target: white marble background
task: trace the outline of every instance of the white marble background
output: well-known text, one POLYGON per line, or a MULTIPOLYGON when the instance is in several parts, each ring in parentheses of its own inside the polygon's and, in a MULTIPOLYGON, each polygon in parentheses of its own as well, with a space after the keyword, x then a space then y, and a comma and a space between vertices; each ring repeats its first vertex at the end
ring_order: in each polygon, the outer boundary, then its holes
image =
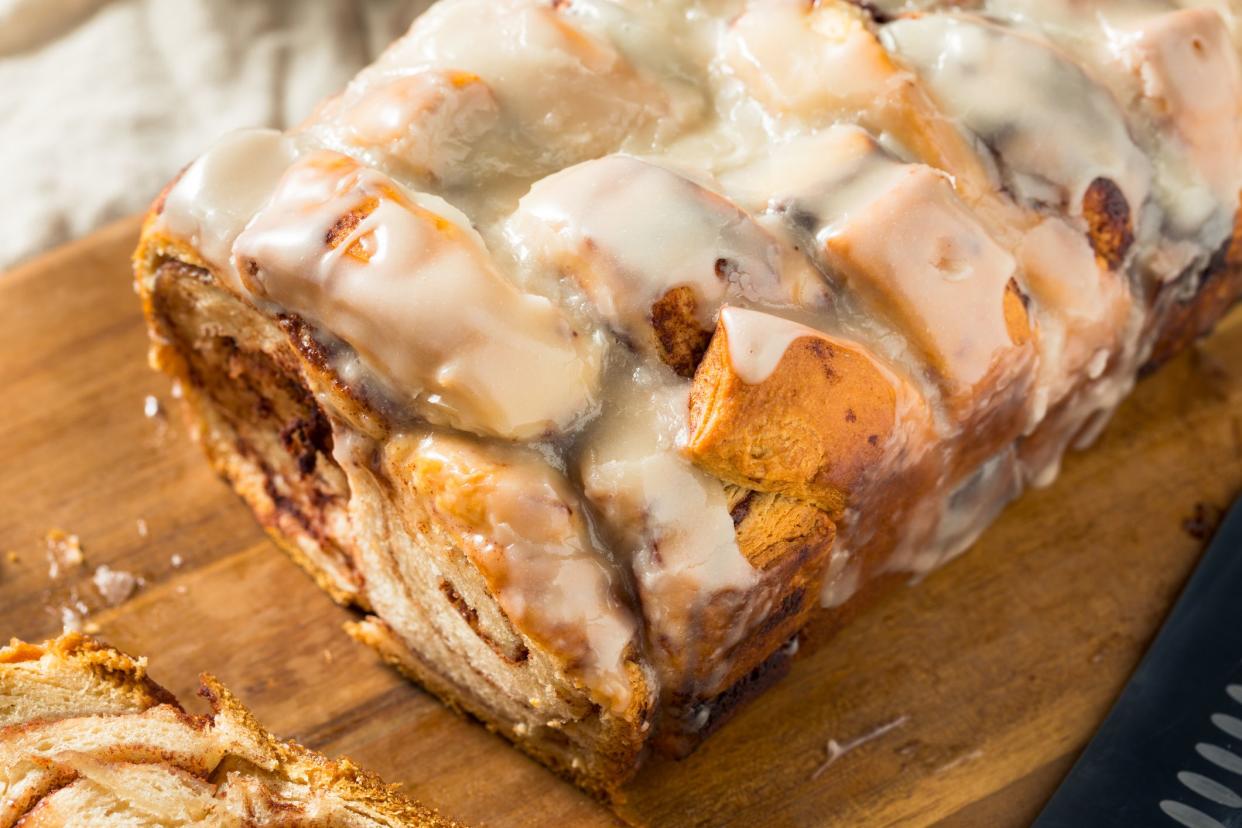
POLYGON ((112 219, 140 211, 172 175, 225 131, 242 126, 284 126, 300 121, 322 97, 335 91, 400 33, 430 0, 0 0, 0 270, 87 232, 112 219))

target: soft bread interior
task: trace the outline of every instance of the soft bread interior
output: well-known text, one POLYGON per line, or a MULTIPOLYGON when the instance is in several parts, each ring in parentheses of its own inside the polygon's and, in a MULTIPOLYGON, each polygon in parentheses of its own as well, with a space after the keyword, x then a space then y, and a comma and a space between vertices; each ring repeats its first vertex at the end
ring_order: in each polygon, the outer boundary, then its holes
POLYGON ((350 463, 346 472, 334 457, 335 446, 352 427, 330 419, 311 391, 302 367, 318 353, 294 353, 295 337, 215 284, 205 271, 171 261, 156 270, 151 304, 165 344, 157 348, 153 359, 179 377, 201 441, 214 466, 244 498, 277 541, 336 598, 379 615, 355 627, 357 637, 375 645, 386 658, 450 704, 464 710, 588 788, 602 790, 631 774, 641 753, 650 713, 648 678, 636 662, 630 672, 635 704, 619 715, 603 710, 566 672, 556 655, 530 641, 512 624, 456 537, 438 521, 396 463, 350 463))
POLYGON ((124 825, 129 826, 293 826, 330 825, 357 828, 409 826, 450 827, 452 823, 407 800, 346 760, 331 761, 294 743, 280 741, 266 732, 240 703, 211 676, 203 676, 203 691, 214 711, 208 716, 191 716, 182 711, 173 698, 146 677, 144 663, 76 634, 69 634, 40 646, 16 642, 0 651, 0 704, 11 711, 14 694, 26 702, 22 716, 10 715, 0 729, 0 826, 124 825), (63 692, 69 684, 75 689, 76 704, 63 692))

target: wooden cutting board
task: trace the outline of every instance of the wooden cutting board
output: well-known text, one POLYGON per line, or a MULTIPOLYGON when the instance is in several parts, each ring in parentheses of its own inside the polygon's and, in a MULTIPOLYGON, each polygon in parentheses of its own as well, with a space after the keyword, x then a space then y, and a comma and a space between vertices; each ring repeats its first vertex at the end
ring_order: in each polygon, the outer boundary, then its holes
MULTIPOLYGON (((886 596, 829 642, 812 630, 810 645, 785 679, 683 762, 655 761, 640 775, 623 810, 630 819, 649 825, 1027 825, 1105 715, 1188 576, 1219 513, 1242 488, 1242 313, 1239 307, 1215 335, 1138 386, 1094 450, 1069 459, 1058 482, 1016 503, 967 555, 913 587, 886 596)), ((60 607, 83 601, 102 639, 150 658, 152 675, 182 697, 192 694, 198 671, 214 671, 275 731, 332 754, 345 753, 453 817, 479 826, 612 825, 609 812, 392 673, 340 630, 351 613, 334 605, 263 534, 190 443, 166 381, 147 370, 145 334, 126 261, 139 225, 128 220, 0 277, 0 635, 40 639, 61 629, 60 607), (44 537, 54 527, 79 536, 87 563, 57 579, 50 579, 44 537), (145 581, 125 603, 108 608, 90 579, 100 565, 140 575, 145 581), (161 402, 156 416, 146 416, 148 394, 161 402)))

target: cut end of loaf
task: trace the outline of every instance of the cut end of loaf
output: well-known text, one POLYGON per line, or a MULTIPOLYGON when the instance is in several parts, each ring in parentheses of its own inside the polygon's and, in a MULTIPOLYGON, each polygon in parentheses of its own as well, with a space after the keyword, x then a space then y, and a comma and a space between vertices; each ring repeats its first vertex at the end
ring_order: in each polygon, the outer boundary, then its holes
POLYGON ((331 760, 296 743, 281 740, 268 733, 236 698, 212 676, 203 675, 201 693, 211 704, 210 716, 188 716, 169 694, 145 676, 145 663, 84 636, 67 634, 37 646, 16 641, 0 651, 0 799, 0 824, 25 826, 233 824, 299 826, 331 824, 349 828, 451 828, 456 824, 403 797, 391 786, 345 759, 331 760))
MULTIPOLYGON (((577 654, 546 639, 530 639, 497 604, 495 591, 471 559, 469 541, 437 516, 428 497, 406 487, 415 477, 362 446, 368 439, 356 426, 332 423, 311 389, 332 382, 332 359, 310 329, 293 318, 269 321, 215 283, 207 271, 172 261, 155 265, 147 282, 158 365, 181 381, 193 429, 217 471, 233 485, 276 541, 338 601, 381 613, 350 627, 355 637, 375 647, 385 659, 451 705, 475 717, 545 763, 602 796, 634 773, 644 752, 653 714, 654 682, 632 651, 620 673, 630 700, 623 710, 613 711, 571 675, 577 654), (366 456, 344 468, 339 460, 360 449, 366 456)), ((352 396, 370 423, 383 420, 381 407, 352 396)))
POLYGON ((625 4, 600 17, 566 3, 445 0, 293 135, 257 130, 224 138, 158 201, 135 261, 158 366, 182 380, 192 422, 210 458, 277 540, 337 600, 369 613, 350 629, 408 675, 587 789, 615 793, 652 746, 681 756, 778 674, 817 600, 843 618, 854 595, 901 572, 926 572, 957 555, 1024 485, 1054 476, 1062 453, 1105 423, 1139 372, 1201 334, 1242 291, 1237 238, 1212 256, 1237 218, 1242 81, 1224 8, 1081 13, 998 5, 983 16, 952 2, 892 16, 844 0, 737 7, 625 4), (1090 45, 1117 34, 1117 62, 1090 45))

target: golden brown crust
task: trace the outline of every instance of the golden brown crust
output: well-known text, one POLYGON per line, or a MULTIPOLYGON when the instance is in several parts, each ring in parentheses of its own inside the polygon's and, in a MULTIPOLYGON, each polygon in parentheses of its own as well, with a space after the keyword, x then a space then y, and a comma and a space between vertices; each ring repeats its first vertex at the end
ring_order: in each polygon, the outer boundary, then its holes
POLYGON ((1235 214, 1233 234, 1211 260, 1202 274, 1188 273, 1179 279, 1161 286, 1152 300, 1158 314, 1152 324, 1157 325, 1158 335, 1149 357, 1142 370, 1144 374, 1151 372, 1199 338, 1209 333, 1216 323, 1242 296, 1242 208, 1235 214), (1187 280, 1196 280, 1191 296, 1183 297, 1187 280))
POLYGON ((217 717, 226 716, 231 723, 241 725, 253 738, 271 751, 279 761, 275 772, 287 780, 307 785, 318 790, 331 791, 345 800, 374 811, 400 825, 419 826, 423 828, 452 828, 456 823, 441 816, 435 811, 412 801, 399 793, 399 785, 386 784, 378 775, 359 767, 346 757, 331 759, 296 742, 278 739, 265 730, 249 710, 236 699, 212 674, 201 674, 199 694, 206 699, 217 717))
MULTIPOLYGON (((455 823, 401 795, 395 788, 344 758, 331 760, 294 742, 277 739, 260 725, 253 715, 213 676, 203 674, 200 694, 208 699, 214 714, 210 717, 191 717, 183 712, 175 699, 146 676, 144 659, 136 659, 86 636, 69 633, 38 646, 15 641, 0 651, 0 679, 29 662, 50 661, 63 672, 77 672, 85 681, 108 687, 128 689, 135 699, 132 709, 102 717, 93 714, 86 698, 80 711, 62 710, 57 717, 83 729, 98 726, 116 730, 118 718, 131 717, 137 733, 143 718, 181 727, 209 741, 187 741, 187 750, 203 750, 201 761, 189 762, 158 751, 145 755, 140 744, 99 748, 97 757, 68 753, 45 760, 36 755, 28 760, 29 772, 41 775, 16 789, 22 801, 7 802, 0 794, 0 818, 10 814, 11 807, 19 807, 18 813, 34 813, 45 798, 77 777, 76 768, 140 761, 179 768, 202 780, 203 790, 209 793, 215 765, 227 761, 231 771, 255 777, 265 786, 271 778, 297 784, 315 796, 327 794, 340 799, 348 809, 382 825, 451 828, 455 823), (231 758, 233 747, 241 752, 231 758)), ((52 720, 33 720, 0 731, 11 745, 18 745, 24 731, 52 725, 52 720)), ((292 800, 285 809, 293 824, 305 824, 292 800)), ((234 784, 231 774, 219 777, 218 784, 234 784)))
POLYGON ((692 377, 711 339, 711 331, 703 329, 700 324, 695 291, 685 284, 672 289, 652 305, 651 318, 660 358, 681 377, 692 377))
MULTIPOLYGON (((163 704, 181 710, 175 696, 147 676, 145 659, 136 659, 102 644, 91 637, 69 631, 59 637, 37 645, 13 639, 8 646, 0 648, 0 673, 5 665, 13 665, 47 659, 69 670, 89 674, 92 681, 108 685, 128 698, 135 710, 163 704)), ((0 689, 5 685, 0 678, 0 689)))
POLYGON ((1119 187, 1107 178, 1100 177, 1093 180, 1084 194, 1082 206, 1082 213, 1088 225, 1088 238, 1102 268, 1106 270, 1117 270, 1123 262, 1134 240, 1134 235, 1130 207, 1119 187))
POLYGON ((729 651, 727 661, 729 667, 723 684, 726 688, 742 681, 772 653, 795 635, 819 604, 820 590, 836 535, 836 527, 827 513, 813 506, 776 493, 751 491, 726 485, 739 548, 743 554, 762 574, 758 590, 772 608, 749 634, 729 651))
POLYGON ((841 516, 868 471, 883 460, 897 427, 897 393, 888 375, 859 347, 824 336, 803 336, 793 341, 769 377, 755 385, 747 383, 732 364, 726 327, 721 323, 696 373, 690 399, 687 453, 696 464, 728 482, 754 490, 782 493, 817 506, 835 518, 841 516))
MULTIPOLYGON (((754 491, 727 483, 725 488, 739 548, 744 556, 758 570, 767 572, 786 564, 791 556, 804 557, 803 548, 808 545, 826 550, 831 547, 836 527, 826 512, 804 503, 775 493, 754 491)), ((819 561, 822 557, 822 550, 813 555, 819 561)))
POLYGON ((452 710, 475 718, 491 731, 500 735, 535 760, 553 769, 596 798, 607 802, 620 797, 621 788, 641 765, 632 756, 616 755, 612 757, 618 764, 624 763, 628 769, 623 773, 606 776, 591 772, 584 766, 576 766, 538 740, 529 738, 501 722, 499 718, 487 709, 474 688, 458 684, 407 646, 385 621, 375 616, 369 616, 361 621, 347 623, 346 630, 354 639, 374 649, 384 661, 403 675, 431 692, 452 710))

